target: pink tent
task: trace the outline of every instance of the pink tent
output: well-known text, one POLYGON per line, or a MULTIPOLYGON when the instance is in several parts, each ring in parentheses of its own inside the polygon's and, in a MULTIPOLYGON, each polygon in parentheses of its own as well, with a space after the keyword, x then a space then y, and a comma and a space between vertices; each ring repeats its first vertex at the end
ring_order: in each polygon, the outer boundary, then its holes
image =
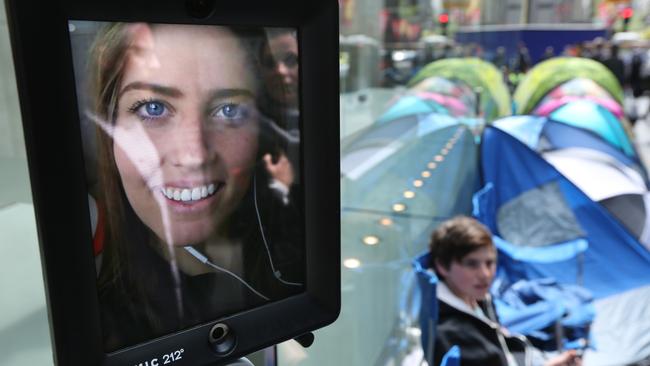
POLYGON ((455 116, 464 115, 468 114, 467 106, 465 106, 463 102, 458 99, 438 93, 425 91, 416 91, 415 95, 424 100, 432 100, 437 103, 445 107, 455 116))
POLYGON ((623 117, 624 113, 622 108, 614 99, 599 97, 588 95, 582 96, 566 95, 561 97, 550 99, 547 101, 543 102, 534 110, 533 115, 547 116, 560 107, 570 102, 578 100, 589 100, 601 105, 607 109, 619 119, 623 117))

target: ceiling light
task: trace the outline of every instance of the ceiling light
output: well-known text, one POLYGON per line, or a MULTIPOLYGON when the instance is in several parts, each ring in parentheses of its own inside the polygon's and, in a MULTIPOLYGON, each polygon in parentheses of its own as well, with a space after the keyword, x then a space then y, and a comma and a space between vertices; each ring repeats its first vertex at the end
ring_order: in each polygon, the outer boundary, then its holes
POLYGON ((361 266, 361 262, 357 259, 353 258, 348 258, 343 261, 343 265, 347 268, 352 269, 358 268, 361 266))
POLYGON ((402 212, 406 210, 406 205, 401 203, 397 203, 393 205, 392 209, 396 212, 402 212))
POLYGON ((363 238, 363 243, 370 246, 378 244, 380 240, 379 239, 377 236, 372 235, 368 235, 363 238))

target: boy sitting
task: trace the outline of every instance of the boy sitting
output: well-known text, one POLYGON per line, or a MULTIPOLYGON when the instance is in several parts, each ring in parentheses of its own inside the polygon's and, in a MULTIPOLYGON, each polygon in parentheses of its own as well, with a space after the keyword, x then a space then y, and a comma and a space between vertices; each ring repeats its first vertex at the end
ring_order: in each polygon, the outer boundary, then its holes
POLYGON ((573 350, 564 352, 546 361, 539 351, 531 347, 524 336, 512 336, 499 324, 489 292, 496 270, 497 251, 493 243, 490 231, 482 224, 473 218, 460 216, 443 222, 432 234, 430 245, 432 267, 440 280, 437 287, 437 296, 439 303, 439 312, 434 349, 434 365, 439 365, 445 353, 454 345, 459 345, 461 352, 461 366, 468 366, 522 366, 526 365, 565 366, 582 365, 581 359, 573 350))

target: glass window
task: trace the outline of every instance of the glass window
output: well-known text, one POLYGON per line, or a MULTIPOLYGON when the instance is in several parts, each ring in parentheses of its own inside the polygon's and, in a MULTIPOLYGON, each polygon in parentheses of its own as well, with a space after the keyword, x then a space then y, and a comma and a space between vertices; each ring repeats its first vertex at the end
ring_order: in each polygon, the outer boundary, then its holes
MULTIPOLYGON (((627 28, 618 12, 628 2, 597 0, 505 0, 340 0, 341 163, 342 307, 341 316, 334 324, 316 332, 314 344, 306 350, 292 340, 278 346, 279 365, 398 365, 422 360, 417 313, 418 297, 410 261, 427 249, 430 232, 444 219, 459 214, 472 215, 472 194, 478 191, 481 131, 501 118, 515 133, 517 124, 526 125, 539 143, 537 152, 560 148, 558 143, 574 143, 550 136, 552 125, 543 129, 527 119, 506 121, 510 114, 547 116, 558 106, 584 99, 613 113, 628 133, 633 132, 620 108, 630 108, 630 98, 623 95, 635 53, 639 59, 648 60, 647 24, 637 23, 650 15, 650 10, 645 1, 629 1, 635 12, 627 28), (605 74, 602 61, 614 53, 614 44, 606 41, 615 34, 630 29, 645 35, 646 42, 617 42, 624 67, 615 66, 622 86, 608 73, 604 78, 595 75, 605 74), (542 61, 557 57, 583 57, 582 61, 604 72, 589 72, 590 83, 579 80, 585 67, 549 68, 527 78, 528 73, 542 61)), ((569 239, 590 234, 584 214, 553 198, 543 209, 560 211, 570 219, 569 234, 564 232, 569 239)), ((563 234, 555 214, 538 219, 537 223, 548 236, 563 234)), ((592 361, 601 358, 635 361, 608 348, 589 356, 592 361)), ((505 228, 501 230, 527 241, 531 230, 505 228)), ((605 149, 634 169, 643 169, 617 151, 605 149)), ((517 202, 539 207, 539 197, 519 196, 517 202)), ((524 209, 513 205, 502 209, 517 220, 524 209)), ((607 326, 602 316, 594 322, 599 337, 607 326)), ((648 136, 638 124, 633 128, 638 137, 648 136)), ((603 312, 614 311, 612 304, 599 303, 603 312)), ((613 39, 631 39, 627 33, 613 39)), ((638 230, 630 233, 642 240, 638 230)), ((637 154, 647 156, 644 147, 637 154)), ((599 239, 590 237, 591 245, 599 239)), ((602 145, 594 140, 590 146, 602 145)))

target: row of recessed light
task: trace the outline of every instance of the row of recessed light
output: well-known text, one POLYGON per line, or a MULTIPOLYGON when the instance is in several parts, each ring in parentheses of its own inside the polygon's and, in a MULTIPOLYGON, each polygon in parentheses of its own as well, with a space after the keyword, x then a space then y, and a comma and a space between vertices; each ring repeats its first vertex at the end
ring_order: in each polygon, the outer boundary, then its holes
MULTIPOLYGON (((413 180, 412 185, 416 188, 421 188, 424 184, 424 180, 430 178, 432 175, 432 171, 436 169, 445 159, 445 156, 449 153, 460 136, 463 129, 459 128, 441 150, 439 154, 435 155, 426 165, 427 169, 423 170, 420 174, 421 178, 413 180)), ((394 212, 399 213, 406 211, 408 207, 403 203, 400 202, 393 204, 392 208, 394 212)), ((406 190, 403 194, 404 198, 411 199, 415 197, 416 193, 411 190, 406 190)))
MULTIPOLYGON (((420 175, 423 179, 415 179, 412 183, 413 187, 418 188, 422 187, 424 184, 424 180, 422 180, 431 177, 431 171, 436 169, 445 159, 463 132, 463 128, 459 127, 452 137, 447 142, 444 147, 440 150, 440 153, 434 156, 431 161, 427 163, 427 169, 423 170, 420 175)), ((348 258, 343 261, 343 265, 347 268, 352 269, 359 268, 361 264, 360 260, 353 258, 348 258)), ((362 238, 363 244, 373 246, 380 243, 380 238, 375 235, 368 235, 362 238)), ((401 213, 407 210, 406 204, 399 202, 392 205, 392 210, 397 213, 401 213)), ((379 220, 379 224, 386 227, 393 225, 393 220, 388 217, 384 217, 379 220)), ((403 197, 410 200, 416 196, 416 192, 412 190, 408 189, 403 192, 403 197)))

